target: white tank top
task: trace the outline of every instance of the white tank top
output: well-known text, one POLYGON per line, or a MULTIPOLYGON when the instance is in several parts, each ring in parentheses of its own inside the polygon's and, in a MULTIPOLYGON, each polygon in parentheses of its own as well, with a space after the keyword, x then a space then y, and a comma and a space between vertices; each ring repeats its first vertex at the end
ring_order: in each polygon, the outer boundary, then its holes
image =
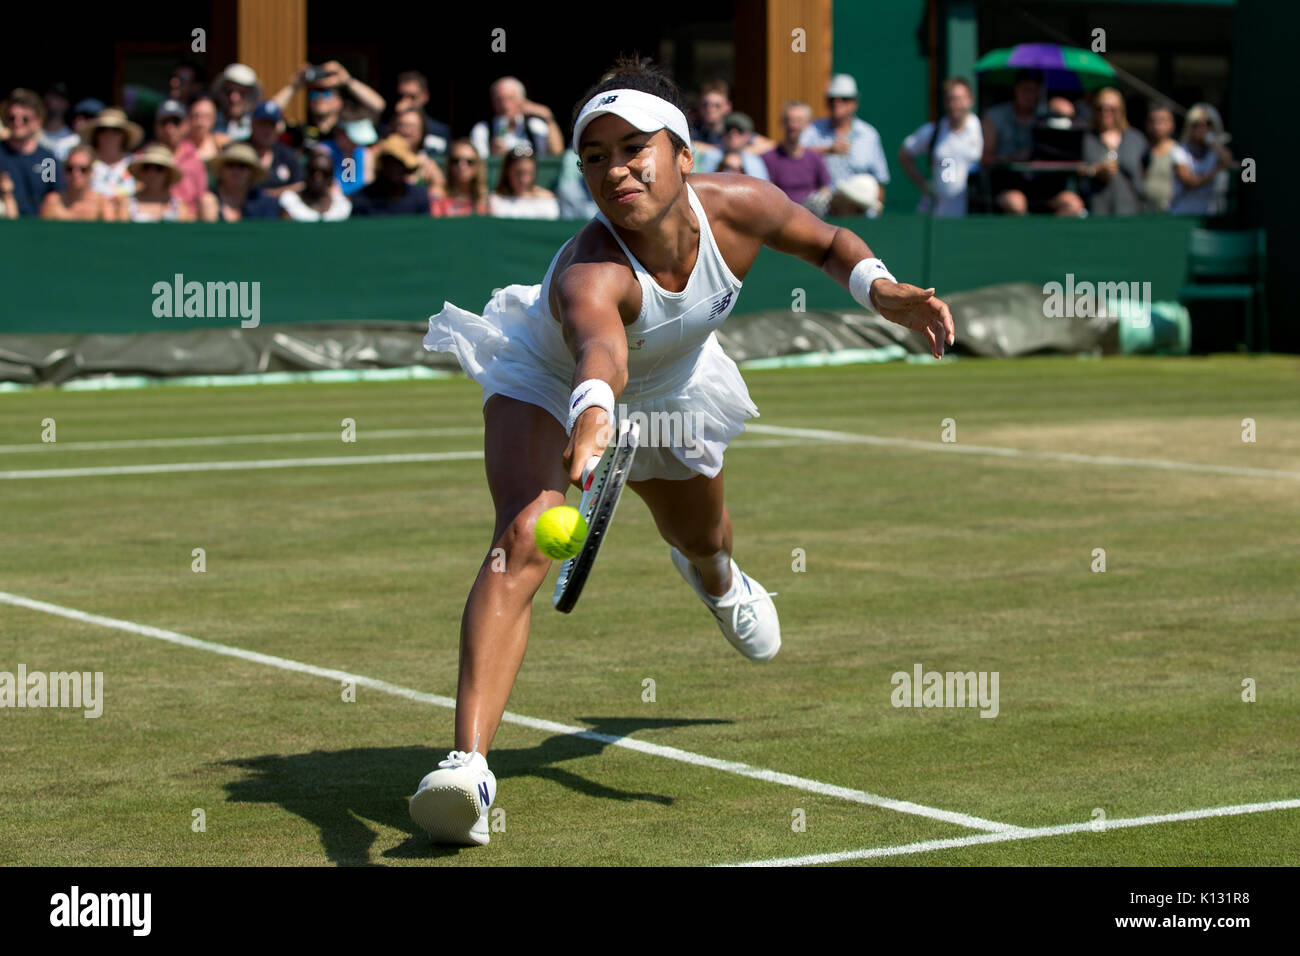
MULTIPOLYGON (((625 327, 628 347, 628 392, 642 393, 678 380, 693 368, 706 342, 733 310, 742 284, 726 265, 715 240, 703 207, 691 185, 686 183, 687 195, 699 223, 699 247, 694 268, 682 292, 671 292, 661 288, 630 250, 602 212, 594 216, 611 232, 635 272, 641 287, 641 309, 635 321, 625 327)), ((572 374, 573 359, 564 343, 560 324, 549 312, 549 290, 555 267, 565 243, 548 268, 538 301, 539 323, 544 330, 535 344, 542 359, 572 374)))

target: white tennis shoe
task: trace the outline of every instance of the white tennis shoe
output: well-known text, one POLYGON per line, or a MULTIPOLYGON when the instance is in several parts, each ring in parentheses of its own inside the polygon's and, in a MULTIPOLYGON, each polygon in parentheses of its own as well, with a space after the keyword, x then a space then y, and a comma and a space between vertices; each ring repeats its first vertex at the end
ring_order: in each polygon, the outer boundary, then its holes
POLYGON ((496 794, 496 778, 489 768, 485 757, 477 752, 452 751, 435 769, 423 778, 409 804, 410 814, 413 821, 429 834, 435 844, 485 845, 490 841, 488 813, 496 794))
POLYGON ((728 595, 716 597, 704 590, 698 570, 674 547, 670 547, 670 555, 677 570, 711 611, 727 641, 749 660, 756 662, 766 662, 776 655, 781 645, 779 618, 771 598, 777 592, 768 592, 758 583, 741 571, 733 559, 731 563, 732 587, 728 595))

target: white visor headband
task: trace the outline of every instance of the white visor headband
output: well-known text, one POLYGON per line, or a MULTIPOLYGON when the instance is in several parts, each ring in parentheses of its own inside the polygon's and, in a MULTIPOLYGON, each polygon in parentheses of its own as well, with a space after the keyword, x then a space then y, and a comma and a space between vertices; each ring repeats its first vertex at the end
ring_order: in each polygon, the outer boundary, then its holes
POLYGON ((573 138, 573 149, 578 151, 582 133, 592 120, 607 114, 617 115, 641 131, 646 132, 668 129, 689 146, 691 141, 688 127, 684 113, 664 99, 642 91, 626 89, 617 89, 595 95, 584 105, 575 124, 573 138))

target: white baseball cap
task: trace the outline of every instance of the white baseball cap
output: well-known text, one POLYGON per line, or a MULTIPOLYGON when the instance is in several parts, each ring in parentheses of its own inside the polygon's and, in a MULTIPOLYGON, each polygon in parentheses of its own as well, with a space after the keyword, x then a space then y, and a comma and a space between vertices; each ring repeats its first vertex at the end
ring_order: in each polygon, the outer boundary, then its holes
POLYGON ((858 99, 858 88, 855 80, 850 74, 837 74, 832 77, 825 94, 827 98, 831 97, 853 99, 858 99))
POLYGON ((581 111, 575 124, 573 138, 573 149, 578 150, 582 133, 592 120, 607 114, 617 115, 639 130, 647 133, 667 128, 689 146, 691 141, 688 124, 682 111, 664 99, 642 91, 626 89, 619 89, 597 94, 590 99, 581 111))

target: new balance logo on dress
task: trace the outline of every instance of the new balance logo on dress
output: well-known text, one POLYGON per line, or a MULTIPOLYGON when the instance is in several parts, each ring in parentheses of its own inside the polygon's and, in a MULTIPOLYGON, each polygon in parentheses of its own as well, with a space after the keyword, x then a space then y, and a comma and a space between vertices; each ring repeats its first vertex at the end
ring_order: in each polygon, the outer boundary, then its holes
POLYGON ((716 301, 711 308, 710 313, 710 318, 715 318, 724 312, 730 303, 733 294, 729 291, 724 297, 716 301))

